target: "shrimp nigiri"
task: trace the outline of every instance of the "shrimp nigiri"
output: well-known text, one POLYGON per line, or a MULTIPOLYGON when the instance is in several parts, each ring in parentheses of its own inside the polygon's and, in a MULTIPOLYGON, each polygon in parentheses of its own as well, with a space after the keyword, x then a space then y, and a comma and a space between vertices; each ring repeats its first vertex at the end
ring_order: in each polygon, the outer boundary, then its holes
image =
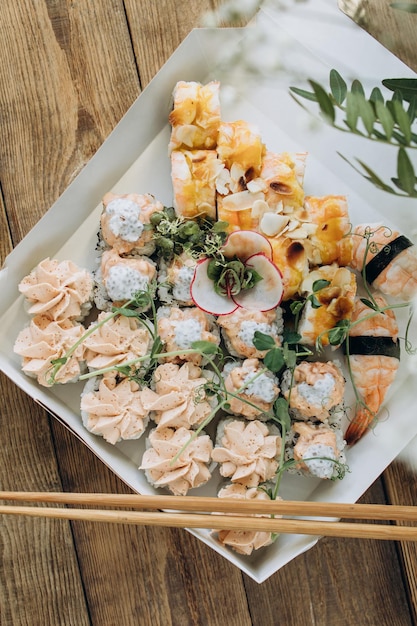
MULTIPOLYGON (((343 346, 349 360, 349 368, 356 391, 362 401, 345 434, 345 438, 348 444, 352 445, 357 442, 371 425, 383 402, 387 392, 395 378, 399 366, 400 350, 398 338, 398 327, 393 309, 386 309, 382 312, 374 312, 359 299, 356 301, 351 323, 359 321, 349 332, 348 346, 343 346)), ((388 305, 381 296, 374 296, 375 302, 381 310, 388 305)))
POLYGON ((360 224, 355 227, 353 235, 353 258, 351 267, 360 271, 365 270, 367 282, 387 295, 408 300, 414 297, 417 293, 417 247, 405 236, 378 223, 360 224))

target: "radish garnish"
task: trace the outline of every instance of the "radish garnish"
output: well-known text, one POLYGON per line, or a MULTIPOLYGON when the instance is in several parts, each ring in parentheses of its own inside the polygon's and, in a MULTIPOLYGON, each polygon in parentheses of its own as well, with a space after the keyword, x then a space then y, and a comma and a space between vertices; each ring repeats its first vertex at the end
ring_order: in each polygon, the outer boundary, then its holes
POLYGON ((235 304, 243 308, 265 311, 275 308, 280 304, 283 294, 283 282, 281 273, 277 266, 266 256, 262 253, 257 253, 245 260, 245 266, 254 270, 262 276, 262 280, 256 283, 251 289, 243 290, 237 295, 231 297, 235 304))
POLYGON ((239 231, 235 231, 230 234, 221 249, 221 251, 226 258, 232 258, 236 257, 243 261, 244 261, 255 254, 262 253, 270 259, 272 259, 272 247, 268 239, 259 233, 248 230, 241 230, 239 231))
POLYGON ((239 307, 231 298, 217 294, 214 288, 213 281, 208 277, 207 270, 212 258, 205 258, 198 262, 195 270, 190 289, 192 298, 195 305, 207 313, 215 315, 224 315, 232 313, 239 307))

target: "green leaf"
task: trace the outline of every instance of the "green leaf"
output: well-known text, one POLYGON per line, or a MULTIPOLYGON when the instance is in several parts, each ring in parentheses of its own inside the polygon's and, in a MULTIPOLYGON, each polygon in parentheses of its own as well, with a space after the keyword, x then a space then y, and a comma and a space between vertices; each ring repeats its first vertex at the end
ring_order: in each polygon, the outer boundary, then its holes
POLYGON ((382 181, 365 163, 358 159, 356 159, 366 173, 366 175, 356 167, 345 157, 340 153, 338 153, 350 166, 362 176, 366 179, 372 183, 378 188, 384 191, 394 194, 396 193, 394 189, 382 181))
POLYGON ((282 348, 271 348, 265 356, 264 361, 265 366, 272 372, 276 373, 280 371, 284 367, 285 363, 282 348))
POLYGON ((298 300, 291 302, 290 307, 291 313, 294 315, 296 315, 301 311, 305 304, 305 301, 303 300, 298 300))
POLYGON ((400 10, 411 13, 417 13, 417 4, 413 3, 399 2, 394 2, 396 3, 391 3, 389 6, 394 9, 400 10))
POLYGON ((359 114, 362 120, 368 135, 371 135, 373 131, 373 127, 376 120, 376 117, 374 109, 371 103, 364 97, 360 97, 358 93, 359 114))
POLYGON ((218 352, 218 347, 215 343, 208 341, 200 340, 202 341, 195 341, 191 343, 191 348, 206 355, 210 355, 215 354, 218 352))
POLYGON ((397 173, 401 188, 405 191, 410 195, 414 193, 415 189, 416 181, 416 177, 413 165, 405 149, 403 148, 399 148, 397 162, 397 173))
POLYGON ((290 345, 294 345, 299 343, 301 341, 302 337, 299 333, 291 331, 284 329, 283 336, 283 340, 286 344, 290 345))
MULTIPOLYGON (((400 92, 404 100, 409 101, 417 95, 417 79, 413 78, 395 78, 391 79, 386 79, 382 80, 382 84, 388 89, 395 92, 400 92)), ((417 3, 415 6, 417 7, 417 3)))
POLYGON ((398 101, 393 101, 394 115, 400 129, 404 136, 405 142, 409 145, 411 138, 411 122, 406 110, 404 109, 402 104, 398 101))
POLYGON ((357 79, 354 79, 351 86, 351 92, 355 94, 358 94, 364 97, 365 97, 365 91, 363 87, 361 82, 357 79))
POLYGON ((333 103, 330 97, 323 88, 322 86, 314 81, 310 80, 311 85, 317 98, 317 101, 319 105, 322 115, 327 122, 333 125, 335 120, 335 108, 333 103))
POLYGON ((381 101, 377 101, 375 105, 376 114, 384 130, 387 139, 390 140, 394 127, 395 123, 393 118, 388 108, 381 101))
POLYGON ((368 307, 376 311, 377 309, 374 303, 371 301, 365 298, 360 298, 360 301, 368 307))
POLYGON ((291 421, 289 413, 289 408, 288 401, 284 397, 280 396, 281 397, 277 398, 274 404, 274 411, 275 415, 278 419, 284 429, 287 431, 291 428, 291 421))
POLYGON ((130 309, 126 307, 117 307, 113 306, 112 308, 112 312, 117 313, 126 317, 138 317, 138 315, 137 311, 130 309))
POLYGON ((347 84, 339 73, 334 68, 330 72, 330 86, 331 92, 337 104, 341 105, 344 101, 346 97, 347 91, 347 84))
POLYGON ((255 331, 253 339, 253 343, 257 350, 268 350, 277 346, 272 336, 266 334, 259 331, 255 331))
POLYGON ((359 114, 360 104, 359 106, 360 96, 352 92, 347 93, 346 106, 346 124, 352 131, 356 131, 359 118, 359 114))
POLYGON ((320 279, 313 282, 312 289, 313 293, 315 293, 326 287, 330 285, 330 281, 322 279, 320 279))
POLYGON ((315 93, 300 88, 294 87, 290 87, 290 91, 308 100, 312 101, 317 102, 317 97, 315 93))
POLYGON ((308 300, 310 300, 312 308, 317 309, 321 307, 322 306, 318 299, 313 295, 308 296, 308 300))
POLYGON ((372 103, 377 104, 375 103, 380 102, 384 103, 384 99, 383 95, 381 91, 378 87, 374 87, 370 95, 369 99, 372 103))
MULTIPOLYGON (((410 103, 408 109, 407 108, 407 113, 411 123, 412 123, 417 116, 417 95, 410 99, 410 103)), ((415 142, 414 136, 412 134, 411 140, 415 142)))

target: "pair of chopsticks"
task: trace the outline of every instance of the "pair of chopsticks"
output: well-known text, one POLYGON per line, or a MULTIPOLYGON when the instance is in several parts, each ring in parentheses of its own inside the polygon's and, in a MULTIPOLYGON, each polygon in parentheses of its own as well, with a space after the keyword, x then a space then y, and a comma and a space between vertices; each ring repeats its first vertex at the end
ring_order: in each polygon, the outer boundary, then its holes
POLYGON ((211 497, 110 494, 35 492, 0 492, 0 500, 37 503, 53 503, 63 505, 81 505, 85 507, 125 507, 154 510, 140 511, 93 508, 71 508, 35 506, 0 505, 0 514, 11 515, 20 515, 84 521, 186 528, 222 529, 339 537, 410 541, 417 541, 417 526, 402 526, 378 523, 341 522, 337 520, 285 519, 274 517, 283 515, 301 517, 366 519, 376 521, 399 521, 417 522, 417 507, 411 506, 352 504, 271 500, 267 501, 251 501, 211 497), (254 517, 254 515, 266 515, 269 517, 254 517))

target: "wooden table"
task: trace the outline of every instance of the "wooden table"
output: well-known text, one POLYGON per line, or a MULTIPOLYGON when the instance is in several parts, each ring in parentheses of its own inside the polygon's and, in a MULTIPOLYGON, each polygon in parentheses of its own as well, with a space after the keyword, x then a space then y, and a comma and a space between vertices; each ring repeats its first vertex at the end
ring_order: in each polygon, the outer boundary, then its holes
MULTIPOLYGON (((183 626, 272 626, 277 625, 316 626, 407 626, 417 623, 417 553, 415 544, 353 540, 325 539, 259 586, 186 531, 11 517, 0 520, 0 621, 3 625, 183 626)), ((210 0, 97 0, 3 0, 0 21, 0 97, 1 255, 3 259, 55 201, 100 146, 147 83, 193 27, 198 26, 201 13, 213 6, 210 0)), ((73 436, 2 375, 1 380, 0 489, 49 491, 128 492, 128 488, 73 436)), ((417 16, 392 12, 386 0, 367 0, 370 18, 367 28, 417 70, 415 47, 417 16)), ((362 498, 364 502, 417 504, 417 479, 408 465, 396 460, 362 498)))

